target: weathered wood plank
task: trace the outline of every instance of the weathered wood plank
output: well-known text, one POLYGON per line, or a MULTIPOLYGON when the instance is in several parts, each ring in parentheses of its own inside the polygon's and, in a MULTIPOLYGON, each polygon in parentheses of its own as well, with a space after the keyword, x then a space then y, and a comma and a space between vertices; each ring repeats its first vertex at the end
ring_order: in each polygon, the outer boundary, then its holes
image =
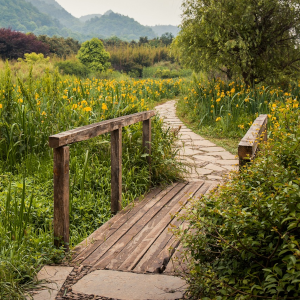
POLYGON ((142 229, 147 222, 147 217, 150 213, 150 219, 152 214, 156 212, 161 208, 162 198, 167 202, 186 185, 179 182, 177 185, 161 198, 161 197, 157 199, 156 203, 150 203, 146 205, 134 216, 119 228, 116 232, 101 245, 97 249, 97 250, 88 257, 83 263, 85 265, 92 265, 96 268, 103 268, 109 263, 109 259, 114 256, 114 250, 116 251, 126 245, 138 231, 142 229), (111 251, 112 247, 114 249, 111 251), (132 235, 130 234, 132 231, 132 235))
POLYGON ((132 210, 127 214, 122 217, 118 222, 114 223, 114 225, 107 230, 103 231, 91 245, 89 245, 87 249, 79 256, 81 257, 75 260, 78 262, 80 262, 85 265, 89 265, 90 260, 90 256, 98 258, 100 258, 104 253, 100 252, 99 254, 97 249, 105 243, 109 243, 114 242, 112 244, 124 234, 128 231, 133 224, 143 216, 144 212, 153 206, 162 196, 166 194, 172 189, 177 186, 177 184, 173 184, 150 199, 146 199, 140 203, 140 205, 132 210))
POLYGON ((265 142, 267 139, 267 126, 268 116, 266 115, 260 115, 253 123, 249 130, 248 130, 246 134, 240 142, 238 148, 238 154, 240 161, 240 165, 242 165, 247 161, 254 158, 260 142, 261 142, 261 137, 265 142))
MULTIPOLYGON (((155 188, 148 193, 142 201, 142 202, 138 199, 135 200, 135 202, 129 205, 105 223, 79 244, 74 248, 72 250, 72 259, 74 260, 84 252, 90 244, 91 245, 96 240, 102 239, 100 237, 108 230, 113 227, 116 228, 115 224, 125 215, 134 210, 136 213, 143 203, 144 204, 155 196, 163 190, 160 188, 155 188)), ((120 222, 117 224, 121 224, 120 222)))
POLYGON ((147 235, 160 221, 180 199, 174 197, 179 191, 183 189, 185 185, 181 184, 174 188, 167 194, 148 211, 120 240, 110 248, 108 252, 99 259, 96 264, 96 267, 101 269, 104 268, 116 270, 123 262, 134 250, 139 243, 145 239, 147 235))
POLYGON ((198 186, 195 184, 190 184, 185 187, 184 191, 179 193, 176 197, 180 197, 180 201, 173 206, 168 215, 165 216, 152 230, 147 236, 135 249, 122 264, 118 269, 125 271, 133 270, 157 238, 161 233, 170 223, 174 217, 174 215, 180 208, 186 204, 186 203, 193 195, 198 189, 198 186))
POLYGON ((151 119, 150 119, 143 121, 143 147, 145 151, 145 153, 149 155, 147 158, 147 159, 149 166, 150 170, 151 168, 151 119))
POLYGON ((151 110, 117 118, 96 123, 74 129, 57 134, 49 137, 49 146, 53 148, 57 148, 63 146, 77 142, 87 140, 91 138, 99 136, 99 135, 114 131, 122 127, 131 125, 135 123, 143 121, 149 119, 155 115, 155 111, 151 110))
MULTIPOLYGON (((178 215, 170 224, 170 226, 165 229, 151 246, 147 252, 140 261, 135 268, 134 271, 139 272, 152 272, 162 273, 166 266, 171 256, 174 252, 176 247, 179 245, 180 241, 176 239, 170 229, 173 228, 177 228, 183 224, 184 224, 184 228, 188 228, 188 224, 183 222, 182 217, 186 214, 187 210, 192 206, 193 202, 189 201, 186 205, 181 207, 181 211, 180 209, 178 215), (168 249, 173 245, 173 249, 168 249)), ((204 195, 210 188, 212 184, 204 183, 198 184, 198 190, 194 193, 193 198, 197 196, 204 195)))
POLYGON ((111 132, 111 212, 114 214, 122 209, 122 128, 117 129, 111 132))
POLYGON ((67 252, 69 249, 69 147, 62 147, 54 149, 54 164, 53 168, 54 180, 54 243, 57 248, 63 245, 67 252))

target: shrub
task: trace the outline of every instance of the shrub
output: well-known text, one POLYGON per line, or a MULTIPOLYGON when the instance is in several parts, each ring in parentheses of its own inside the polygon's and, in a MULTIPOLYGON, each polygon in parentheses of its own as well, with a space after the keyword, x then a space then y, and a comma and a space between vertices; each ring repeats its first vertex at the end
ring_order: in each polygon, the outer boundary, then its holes
POLYGON ((33 53, 31 52, 41 53, 45 55, 49 55, 49 47, 45 44, 38 40, 36 36, 32 34, 25 34, 20 32, 14 31, 10 29, 0 28, 0 56, 3 60, 8 59, 14 59, 23 58, 25 53, 33 53))
POLYGON ((184 243, 187 247, 187 252, 191 255, 189 281, 191 285, 190 292, 197 299, 239 300, 252 299, 300 299, 299 285, 300 279, 300 180, 300 135, 298 101, 290 99, 285 103, 273 108, 271 118, 273 122, 273 129, 271 133, 269 143, 253 163, 237 174, 233 174, 231 180, 212 194, 210 198, 204 198, 196 202, 195 206, 186 217, 191 221, 191 229, 184 234, 184 243))
POLYGON ((25 61, 24 62, 33 64, 38 62, 45 63, 49 62, 50 58, 48 56, 46 59, 42 53, 38 54, 34 52, 31 53, 25 53, 24 56, 25 57, 24 60, 22 58, 18 58, 18 61, 21 62, 25 61))
POLYGON ((86 77, 88 76, 90 72, 87 66, 84 65, 78 61, 75 61, 67 60, 65 61, 57 62, 56 65, 63 74, 79 76, 80 77, 86 77))

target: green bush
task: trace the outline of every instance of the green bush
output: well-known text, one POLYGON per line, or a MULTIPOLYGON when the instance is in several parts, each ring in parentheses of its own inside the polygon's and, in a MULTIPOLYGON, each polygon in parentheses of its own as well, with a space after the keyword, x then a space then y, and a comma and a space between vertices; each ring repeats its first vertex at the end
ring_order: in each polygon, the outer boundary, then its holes
POLYGON ((59 69, 60 72, 67 75, 73 75, 81 77, 86 77, 88 76, 90 72, 89 68, 78 61, 73 61, 67 60, 65 61, 57 62, 56 65, 59 69))
POLYGON ((251 165, 244 168, 240 173, 232 174, 232 178, 210 196, 197 201, 186 217, 191 223, 191 228, 183 234, 184 243, 187 247, 187 254, 191 256, 190 265, 190 272, 187 279, 190 284, 190 293, 196 299, 240 300, 253 299, 300 299, 300 190, 300 127, 298 101, 289 99, 285 104, 272 108, 273 129, 270 133, 269 143, 251 165))

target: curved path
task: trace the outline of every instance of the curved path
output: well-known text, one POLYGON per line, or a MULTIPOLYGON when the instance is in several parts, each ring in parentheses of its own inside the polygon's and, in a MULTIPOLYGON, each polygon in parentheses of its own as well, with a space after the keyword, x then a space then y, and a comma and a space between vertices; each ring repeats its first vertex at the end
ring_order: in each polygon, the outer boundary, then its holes
POLYGON ((179 139, 177 145, 179 150, 178 153, 178 158, 186 165, 187 171, 185 179, 189 181, 209 180, 210 181, 221 181, 224 175, 228 173, 228 171, 237 170, 238 160, 236 156, 227 151, 223 148, 203 138, 186 127, 176 115, 176 100, 171 100, 155 108, 156 110, 163 119, 166 127, 170 127, 170 130, 179 131, 178 135, 179 139))

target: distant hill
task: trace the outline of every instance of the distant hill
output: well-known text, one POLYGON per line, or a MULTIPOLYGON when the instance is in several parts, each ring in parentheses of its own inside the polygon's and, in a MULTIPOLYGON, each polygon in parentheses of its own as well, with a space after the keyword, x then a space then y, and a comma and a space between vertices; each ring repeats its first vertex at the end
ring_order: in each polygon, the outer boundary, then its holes
POLYGON ((63 33, 61 31, 62 25, 58 22, 54 21, 50 16, 42 13, 35 7, 30 3, 26 2, 23 0, 0 0, 0 27, 9 28, 19 31, 24 32, 32 32, 38 34, 42 33, 51 36, 55 34, 59 35, 63 33))
POLYGON ((81 16, 79 19, 80 21, 84 23, 85 22, 91 20, 93 18, 98 17, 98 18, 102 16, 101 14, 88 14, 90 15, 81 16))
POLYGON ((100 38, 108 38, 114 36, 116 36, 127 41, 136 40, 143 36, 146 36, 150 39, 157 37, 154 31, 150 27, 144 26, 139 23, 132 18, 119 14, 112 12, 111 11, 108 15, 104 15, 99 18, 94 18, 88 21, 84 24, 82 32, 86 32, 100 38))
POLYGON ((82 25, 79 19, 75 17, 68 12, 59 4, 54 0, 24 0, 28 2, 29 2, 41 12, 47 14, 54 19, 57 19, 63 26, 75 31, 81 30, 80 29, 81 25, 82 25))
POLYGON ((164 34, 168 32, 172 33, 172 34, 175 38, 178 34, 180 30, 180 28, 176 26, 170 25, 157 25, 155 26, 150 26, 157 36, 159 36, 159 37, 164 34))

